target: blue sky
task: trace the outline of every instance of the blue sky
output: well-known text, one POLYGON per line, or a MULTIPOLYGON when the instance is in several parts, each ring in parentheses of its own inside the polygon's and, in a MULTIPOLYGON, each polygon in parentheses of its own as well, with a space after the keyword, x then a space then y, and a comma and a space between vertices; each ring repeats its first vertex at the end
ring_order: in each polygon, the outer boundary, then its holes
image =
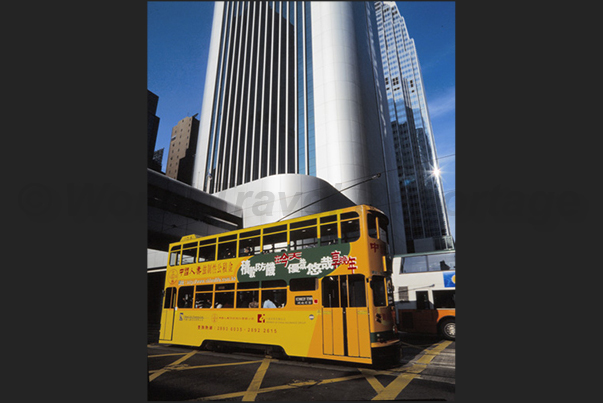
MULTIPOLYGON (((165 148, 162 169, 165 169, 172 127, 181 119, 201 112, 202 99, 213 14, 214 2, 170 2, 152 1, 147 3, 147 89, 159 96, 157 115, 160 119, 156 149, 165 148)), ((410 37, 414 39, 422 71, 425 89, 437 148, 452 233, 455 235, 455 79, 455 3, 447 1, 415 1, 411 2, 396 2, 401 14, 405 19, 410 37)))

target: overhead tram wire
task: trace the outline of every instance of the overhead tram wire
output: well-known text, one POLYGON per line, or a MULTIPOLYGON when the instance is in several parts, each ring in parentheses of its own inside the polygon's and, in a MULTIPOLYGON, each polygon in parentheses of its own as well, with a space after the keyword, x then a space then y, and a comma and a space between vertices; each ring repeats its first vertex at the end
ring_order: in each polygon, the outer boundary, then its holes
MULTIPOLYGON (((339 193, 361 184, 380 177, 383 174, 399 170, 396 168, 375 174, 353 185, 347 187, 338 191, 339 193)), ((275 222, 279 222, 289 216, 303 209, 321 201, 325 199, 333 196, 338 193, 334 193, 324 197, 315 201, 292 212, 284 216, 275 222)), ((172 228, 184 228, 188 226, 188 222, 185 222, 184 225, 176 225, 172 224, 172 228)), ((455 156, 455 153, 436 158, 439 160, 450 157, 455 156)), ((188 218, 185 219, 193 221, 198 221, 187 217, 188 218)), ((394 202, 400 201, 402 200, 394 200, 394 202)), ((387 205, 392 205, 389 201, 387 205)), ((274 201, 282 200, 278 199, 274 201)), ((265 204, 270 203, 269 201, 265 204)), ((451 190, 448 190, 449 193, 451 190)))
POLYGON ((275 222, 279 222, 284 219, 299 211, 319 202, 335 195, 356 186, 380 177, 382 173, 377 173, 369 178, 350 186, 349 186, 329 195, 319 199, 300 208, 282 217, 275 222))

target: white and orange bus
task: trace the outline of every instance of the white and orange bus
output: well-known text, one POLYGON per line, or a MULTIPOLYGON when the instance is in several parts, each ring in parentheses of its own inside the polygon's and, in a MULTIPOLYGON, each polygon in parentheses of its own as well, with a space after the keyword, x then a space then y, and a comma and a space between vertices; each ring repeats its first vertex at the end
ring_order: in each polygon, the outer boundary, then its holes
POLYGON ((456 329, 455 318, 455 292, 456 288, 455 251, 451 250, 401 255, 394 256, 392 279, 395 289, 394 296, 399 330, 403 332, 437 334, 449 340, 455 340, 456 329))
POLYGON ((159 343, 202 347, 252 345, 289 356, 316 358, 378 365, 399 364, 400 344, 397 336, 391 275, 391 260, 388 256, 388 218, 376 208, 362 205, 204 237, 187 236, 169 246, 169 258, 166 276, 159 343))

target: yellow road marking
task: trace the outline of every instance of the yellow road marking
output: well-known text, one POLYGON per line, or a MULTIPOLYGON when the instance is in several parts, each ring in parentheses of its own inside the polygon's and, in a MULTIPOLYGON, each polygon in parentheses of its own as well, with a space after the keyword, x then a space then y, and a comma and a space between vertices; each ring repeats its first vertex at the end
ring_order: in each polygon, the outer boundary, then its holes
POLYGON ((149 382, 153 381, 155 379, 164 373, 169 371, 170 370, 195 354, 196 354, 196 351, 192 351, 174 362, 159 370, 155 372, 149 376, 149 382))
POLYGON ((425 354, 418 360, 417 359, 417 363, 426 364, 430 363, 430 362, 448 346, 453 342, 449 341, 443 341, 434 347, 430 349, 426 350, 425 354))
POLYGON ((246 393, 244 395, 242 401, 254 401, 257 395, 257 391, 259 390, 267 370, 272 359, 266 358, 262 362, 248 388, 246 393))
POLYGON ((396 378, 386 387, 381 390, 372 400, 395 400, 400 392, 415 378, 426 368, 428 363, 429 363, 451 343, 451 341, 444 341, 432 348, 427 350, 423 356, 418 360, 416 364, 408 368, 406 372, 401 374, 396 378))
POLYGON ((148 358, 153 358, 169 356, 184 355, 187 353, 170 353, 168 354, 150 355, 149 354, 148 358))
POLYGON ((232 363, 214 364, 213 364, 197 366, 191 366, 180 368, 176 368, 176 370, 182 370, 195 369, 206 368, 219 367, 226 366, 241 365, 257 363, 262 362, 262 360, 257 360, 255 361, 236 362, 232 363))
POLYGON ((372 400, 395 400, 398 395, 418 374, 413 374, 405 373, 400 375, 396 378, 385 388, 375 396, 372 400))
POLYGON ((359 370, 365 377, 369 383, 375 390, 378 394, 384 390, 384 386, 377 380, 373 372, 374 371, 368 371, 365 369, 359 368, 359 370))
MULTIPOLYGON (((346 377, 329 379, 321 381, 316 381, 312 380, 308 381, 300 382, 260 389, 254 393, 258 394, 290 389, 294 389, 299 387, 317 385, 321 385, 345 381, 362 378, 365 376, 360 374, 346 377)), ((213 400, 217 400, 235 398, 243 396, 249 392, 233 392, 233 393, 211 396, 204 397, 196 399, 191 399, 196 401, 213 400)))
POLYGON ((378 394, 371 400, 395 400, 401 391, 426 368, 429 363, 440 353, 453 342, 444 341, 429 349, 417 360, 415 364, 405 368, 397 368, 393 370, 376 370, 359 368, 361 374, 344 377, 328 379, 317 381, 311 380, 259 389, 264 378, 270 363, 273 359, 267 358, 260 361, 251 361, 190 367, 175 368, 174 367, 196 353, 193 352, 160 370, 156 371, 151 377, 151 381, 169 370, 178 370, 215 367, 230 365, 241 365, 262 362, 246 391, 203 397, 191 400, 199 401, 229 399, 243 397, 242 401, 254 401, 258 393, 266 393, 315 385, 323 385, 357 379, 365 378, 378 394), (398 375, 386 388, 377 380, 375 375, 398 375))

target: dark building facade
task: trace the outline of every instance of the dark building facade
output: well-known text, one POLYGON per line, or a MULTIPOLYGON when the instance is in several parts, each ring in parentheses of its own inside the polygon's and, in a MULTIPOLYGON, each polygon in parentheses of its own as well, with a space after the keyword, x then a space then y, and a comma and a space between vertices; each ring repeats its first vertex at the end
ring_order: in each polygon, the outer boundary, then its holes
POLYGON ((156 114, 158 103, 158 96, 147 89, 147 112, 148 116, 147 123, 147 167, 157 171, 161 171, 161 162, 157 163, 154 158, 154 150, 156 143, 160 118, 156 114))
POLYGON ((194 116, 185 118, 179 121, 177 125, 173 127, 171 137, 166 170, 166 175, 169 177, 185 183, 191 185, 196 153, 199 128, 199 120, 194 116))

